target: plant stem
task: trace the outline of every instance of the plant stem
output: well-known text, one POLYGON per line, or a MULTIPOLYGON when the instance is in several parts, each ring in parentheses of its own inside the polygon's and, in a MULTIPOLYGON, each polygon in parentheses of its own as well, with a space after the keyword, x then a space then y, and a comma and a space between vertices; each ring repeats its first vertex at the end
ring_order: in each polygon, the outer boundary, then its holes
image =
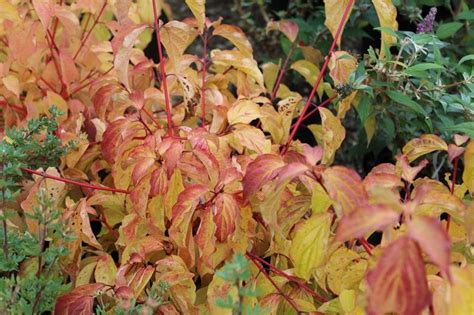
POLYGON ((254 263, 259 270, 267 279, 274 287, 285 300, 293 307, 295 311, 299 314, 299 311, 297 306, 293 300, 286 294, 281 289, 267 273, 261 264, 254 257, 256 256, 250 255, 247 252, 247 257, 254 263))
POLYGON ((202 126, 205 126, 206 122, 206 107, 205 86, 207 67, 207 52, 208 32, 206 27, 205 27, 203 33, 204 31, 203 38, 203 48, 202 69, 202 76, 201 93, 202 115, 202 119, 201 117, 202 122, 202 126))
POLYGON ((371 256, 373 255, 371 249, 370 245, 365 239, 361 237, 362 238, 358 238, 359 243, 360 242, 364 249, 367 253, 370 257, 371 256))
POLYGON ((292 54, 294 50, 294 48, 295 42, 292 42, 291 44, 285 60, 282 67, 281 66, 280 71, 274 86, 272 90, 271 97, 272 101, 276 96, 279 89, 280 84, 283 76, 286 71, 287 66, 292 54))
POLYGON ((171 114, 171 110, 170 99, 169 100, 167 81, 165 67, 165 61, 163 57, 162 45, 161 40, 160 33, 160 29, 158 23, 157 9, 155 0, 152 0, 154 19, 154 25, 160 62, 161 82, 164 96, 165 100, 166 112, 167 116, 168 134, 171 138, 173 135, 173 126, 171 114))
MULTIPOLYGON (((323 107, 327 105, 331 102, 336 98, 337 98, 337 95, 334 95, 324 101, 318 105, 311 111, 304 116, 302 120, 304 121, 305 120, 311 116, 319 110, 319 108, 323 107)), ((296 125, 297 124, 294 124, 290 127, 293 129, 296 125)))
POLYGON ((285 146, 280 153, 281 156, 285 154, 289 147, 301 124, 306 113, 319 86, 325 71, 331 58, 331 56, 337 44, 338 39, 341 34, 346 21, 353 6, 354 0, 349 0, 349 1, 345 9, 341 20, 339 23, 335 36, 324 63, 316 80, 312 90, 296 123, 295 127, 291 133, 285 146))
POLYGON ((75 60, 84 46, 86 42, 91 34, 93 30, 97 24, 103 13, 107 4, 107 0, 104 0, 104 2, 93 24, 85 36, 81 41, 80 45, 78 49, 73 57, 73 60, 75 60))
POLYGON ((45 178, 51 179, 62 182, 75 185, 76 186, 78 186, 95 190, 109 191, 112 192, 128 194, 130 193, 130 191, 114 188, 99 186, 94 185, 63 178, 47 174, 43 172, 37 171, 31 169, 25 168, 21 168, 21 170, 28 173, 37 175, 41 176, 45 178))
POLYGON ((289 280, 295 283, 301 288, 305 291, 310 294, 319 301, 322 302, 327 302, 328 300, 311 289, 302 281, 298 278, 287 274, 270 263, 267 262, 263 259, 247 251, 246 255, 248 258, 256 260, 270 268, 274 273, 284 277, 289 280))

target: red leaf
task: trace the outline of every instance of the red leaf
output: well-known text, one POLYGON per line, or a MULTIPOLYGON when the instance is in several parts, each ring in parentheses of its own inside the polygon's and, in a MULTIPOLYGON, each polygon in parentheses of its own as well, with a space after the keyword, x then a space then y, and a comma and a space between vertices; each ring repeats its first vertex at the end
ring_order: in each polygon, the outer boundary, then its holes
POLYGON ((419 162, 418 166, 412 167, 410 166, 408 158, 406 155, 399 155, 396 157, 397 161, 397 167, 400 167, 401 169, 402 178, 409 182, 409 183, 413 183, 413 182, 415 178, 422 169, 428 164, 428 160, 425 159, 419 162))
POLYGON ((247 199, 261 188, 265 182, 268 182, 276 176, 276 172, 274 172, 285 165, 280 156, 269 154, 265 154, 259 156, 252 162, 247 166, 246 172, 242 183, 243 185, 243 194, 245 199, 247 199))
POLYGON ((408 233, 411 238, 415 240, 428 255, 432 261, 434 263, 439 267, 444 275, 450 278, 449 266, 450 264, 450 257, 451 243, 447 232, 438 219, 425 216, 415 216, 408 224, 408 233))
POLYGON ((386 205, 367 205, 345 216, 341 220, 338 226, 335 239, 338 241, 345 241, 354 238, 364 237, 368 232, 372 232, 376 230, 381 230, 390 225, 397 223, 399 219, 399 214, 386 205))
POLYGON ((93 284, 88 284, 80 286, 74 289, 70 292, 66 294, 59 297, 56 302, 54 314, 59 315, 84 315, 93 314, 94 297, 98 292, 106 287, 106 285, 99 283, 95 283, 93 284))
POLYGON ((378 165, 372 169, 368 175, 364 178, 363 183, 366 190, 369 191, 375 188, 379 188, 381 187, 390 189, 404 186, 399 176, 396 175, 395 165, 388 163, 384 163, 382 164, 378 165))
POLYGON ((431 302, 431 297, 426 278, 425 268, 419 247, 416 242, 407 237, 402 237, 385 248, 375 268, 368 273, 367 280, 369 289, 368 294, 368 315, 374 315, 392 313, 396 313, 402 315, 416 315, 421 313, 431 302))

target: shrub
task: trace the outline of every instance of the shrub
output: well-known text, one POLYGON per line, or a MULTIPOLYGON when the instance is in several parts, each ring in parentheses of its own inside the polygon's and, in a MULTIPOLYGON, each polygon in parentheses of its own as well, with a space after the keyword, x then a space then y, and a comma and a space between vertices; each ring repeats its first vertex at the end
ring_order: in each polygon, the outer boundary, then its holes
MULTIPOLYGON (((359 60, 346 51, 336 50, 354 1, 326 1, 326 24, 333 39, 327 57, 318 59, 310 46, 306 58, 290 63, 290 53, 281 66, 269 62, 259 67, 248 39, 238 27, 206 19, 204 1, 185 0, 194 17, 165 23, 157 20, 164 1, 64 1, 36 0, 17 4, 0 1, 3 111, 6 128, 23 128, 3 138, 0 164, 5 172, 2 190, 4 234, 15 242, 3 249, 2 304, 19 292, 22 299, 18 311, 33 312, 51 311, 55 296, 54 314, 212 313, 293 314, 302 312, 382 314, 386 313, 419 314, 423 312, 467 314, 472 312, 473 243, 474 143, 460 118, 447 111, 432 117, 429 110, 441 111, 433 102, 452 102, 441 88, 441 98, 416 88, 437 89, 444 83, 426 81, 428 75, 451 78, 449 73, 442 73, 441 43, 434 36, 397 32, 396 9, 390 0, 371 1, 380 22, 382 45, 369 51, 368 57, 359 60), (343 118, 355 107, 367 131, 369 119, 395 116, 399 124, 411 122, 392 149, 401 148, 394 163, 377 164, 364 178, 348 167, 332 164, 346 136, 343 118), (445 157, 447 173, 442 181, 420 175, 432 153, 445 157), (314 147, 293 139, 304 120, 317 113, 321 122, 309 126, 319 145, 314 147), (283 83, 287 69, 297 71, 313 88, 306 98, 283 83), (146 57, 142 49, 155 37, 159 64, 146 57), (234 49, 210 49, 209 40, 219 36, 233 45, 234 49), (378 99, 399 104, 397 109, 375 107, 372 101, 378 99), (191 44, 203 45, 200 56, 185 53, 191 44), (395 58, 389 49, 399 43, 395 58), (429 53, 413 54, 419 46, 429 53), (24 251, 39 245, 40 252, 24 251), (57 116, 52 105, 65 114, 57 116), (436 122, 427 127, 427 118, 436 122)), ((298 42, 298 25, 290 20, 269 22, 268 29, 281 32, 293 46, 298 42)), ((471 56, 461 59, 453 77, 463 75, 471 56)), ((471 87, 469 75, 460 86, 471 87)))

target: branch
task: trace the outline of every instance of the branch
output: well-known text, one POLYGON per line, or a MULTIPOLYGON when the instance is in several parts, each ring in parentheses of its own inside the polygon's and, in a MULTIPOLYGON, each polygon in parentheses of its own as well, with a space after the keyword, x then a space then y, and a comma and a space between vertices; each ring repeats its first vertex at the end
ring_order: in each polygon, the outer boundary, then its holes
POLYGON ((267 273, 261 264, 255 260, 253 254, 252 256, 247 253, 247 257, 256 265, 259 270, 275 288, 279 293, 294 309, 298 314, 300 313, 296 304, 289 296, 282 291, 274 281, 267 273))
POLYGON ((250 259, 254 259, 265 265, 270 268, 273 272, 279 275, 284 277, 289 280, 295 283, 301 288, 305 291, 313 296, 318 301, 323 303, 328 301, 328 299, 320 295, 306 285, 307 284, 298 278, 290 275, 289 275, 281 270, 270 263, 267 262, 263 259, 249 252, 245 253, 250 259))
POLYGON ((281 156, 285 154, 289 147, 296 133, 299 128, 317 90, 319 86, 325 71, 331 58, 331 56, 337 44, 337 42, 342 32, 343 28, 351 10, 355 0, 349 0, 349 1, 344 11, 341 21, 340 21, 333 41, 327 56, 318 76, 316 81, 303 109, 295 125, 296 125, 291 134, 285 146, 280 153, 281 156))
POLYGON ((130 191, 119 189, 102 186, 98 186, 87 183, 80 182, 55 176, 47 174, 47 173, 39 171, 37 171, 27 168, 21 168, 22 171, 28 173, 37 175, 50 179, 70 184, 77 186, 91 189, 96 190, 108 191, 112 192, 128 194, 130 193, 130 191))
POLYGON ((104 0, 104 2, 93 24, 85 36, 81 41, 80 45, 78 49, 73 57, 73 60, 75 60, 84 46, 90 35, 97 24, 104 11, 107 4, 107 0, 104 0))
POLYGON ((166 111, 167 116, 168 134, 171 138, 173 135, 173 125, 171 117, 171 107, 168 90, 165 67, 164 62, 161 39, 160 34, 160 29, 158 23, 158 18, 156 4, 155 0, 151 0, 153 5, 154 23, 155 33, 157 42, 157 46, 160 60, 160 64, 161 80, 165 101, 166 111))

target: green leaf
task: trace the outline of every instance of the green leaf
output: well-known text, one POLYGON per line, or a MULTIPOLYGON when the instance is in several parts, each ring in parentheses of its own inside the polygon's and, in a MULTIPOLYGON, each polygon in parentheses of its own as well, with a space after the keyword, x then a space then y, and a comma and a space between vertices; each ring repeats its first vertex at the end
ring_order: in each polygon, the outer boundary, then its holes
POLYGON ((472 138, 474 138, 474 122, 465 122, 455 125, 447 126, 443 126, 440 128, 444 131, 448 131, 461 132, 471 137, 472 138))
POLYGON ((444 69, 442 65, 437 64, 433 63, 421 63, 407 68, 406 70, 405 68, 405 73, 411 76, 421 76, 425 73, 422 72, 433 69, 444 69))
POLYGON ((438 28, 436 32, 437 37, 440 39, 445 39, 449 38, 455 34, 464 24, 460 22, 450 22, 452 23, 441 24, 438 28))
POLYGON ((461 58, 461 59, 458 63, 458 65, 460 65, 467 61, 469 61, 474 60, 474 54, 469 54, 471 55, 467 55, 461 58))
POLYGON ((400 104, 404 105, 413 111, 421 115, 426 116, 428 116, 427 115, 424 109, 417 103, 407 96, 402 93, 398 91, 387 91, 386 94, 394 101, 400 104))

